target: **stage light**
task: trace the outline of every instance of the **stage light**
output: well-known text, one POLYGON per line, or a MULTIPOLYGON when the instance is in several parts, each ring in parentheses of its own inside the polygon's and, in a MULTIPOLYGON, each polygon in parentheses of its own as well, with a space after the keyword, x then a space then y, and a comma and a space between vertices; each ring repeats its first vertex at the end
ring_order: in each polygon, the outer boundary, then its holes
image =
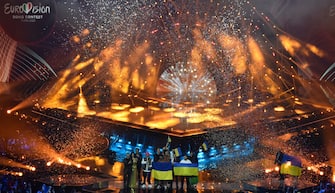
POLYGON ((117 148, 121 149, 123 146, 123 144, 119 142, 117 142, 116 145, 117 148))
POLYGON ((11 114, 11 110, 7 110, 7 114, 11 114))
POLYGON ((64 160, 60 158, 58 158, 58 162, 62 164, 64 163, 64 160))
POLYGON ((206 158, 205 157, 205 156, 204 152, 200 149, 198 154, 197 157, 199 160, 202 159, 206 158))
POLYGON ((143 144, 138 143, 137 145, 136 143, 136 147, 141 148, 143 147, 143 144))
POLYGON ((241 146, 238 144, 234 144, 234 149, 236 150, 240 150, 241 146))
POLYGON ((215 147, 211 147, 210 149, 209 156, 212 157, 216 155, 217 153, 217 149, 216 151, 215 147))
POLYGON ((282 112, 285 111, 285 108, 281 106, 276 106, 278 107, 274 107, 274 111, 278 112, 282 112))
POLYGON ((229 147, 228 149, 227 145, 222 145, 222 153, 225 154, 229 152, 229 147))

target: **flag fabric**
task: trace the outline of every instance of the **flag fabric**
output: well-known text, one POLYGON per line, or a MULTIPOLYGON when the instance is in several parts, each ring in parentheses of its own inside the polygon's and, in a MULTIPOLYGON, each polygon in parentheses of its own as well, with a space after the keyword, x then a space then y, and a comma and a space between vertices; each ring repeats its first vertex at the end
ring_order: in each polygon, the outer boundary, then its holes
POLYGON ((174 163, 173 171, 175 176, 198 176, 199 171, 198 168, 198 164, 194 163, 174 163))
POLYGON ((301 160, 297 157, 292 156, 287 154, 283 154, 282 157, 281 163, 285 163, 289 162, 292 164, 290 165, 296 166, 301 168, 302 166, 301 160))
POLYGON ((201 148, 202 146, 203 151, 207 151, 208 150, 208 146, 207 142, 203 142, 201 148))
POLYGON ((153 162, 152 165, 152 175, 154 179, 159 180, 173 180, 173 176, 172 172, 173 170, 172 163, 170 162, 153 162))
POLYGON ((170 149, 170 145, 172 140, 170 136, 167 136, 167 140, 166 144, 164 148, 169 149, 170 149))
POLYGON ((282 155, 280 170, 280 173, 283 174, 288 174, 294 176, 300 176, 301 174, 302 169, 302 165, 301 160, 297 157, 292 156, 285 154, 282 155))
POLYGON ((300 176, 302 171, 302 168, 300 167, 295 166, 290 164, 291 163, 283 163, 282 165, 281 163, 280 172, 282 174, 288 174, 294 176, 300 176))
POLYGON ((180 157, 182 154, 181 148, 179 146, 178 148, 174 148, 173 151, 175 155, 175 157, 180 157))
POLYGON ((172 141, 170 136, 168 136, 167 141, 168 143, 172 143, 170 142, 172 141))

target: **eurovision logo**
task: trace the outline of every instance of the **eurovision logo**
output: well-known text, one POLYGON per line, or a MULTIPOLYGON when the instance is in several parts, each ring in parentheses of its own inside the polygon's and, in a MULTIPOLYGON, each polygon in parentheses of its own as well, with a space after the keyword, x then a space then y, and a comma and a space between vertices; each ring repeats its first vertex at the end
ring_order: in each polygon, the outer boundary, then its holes
POLYGON ((27 2, 25 3, 21 3, 23 4, 19 5, 8 3, 4 4, 4 14, 8 15, 9 14, 49 14, 51 13, 51 9, 50 5, 44 5, 40 3, 36 5, 31 2, 27 2))
POLYGON ((35 43, 40 41, 46 38, 51 32, 53 28, 55 22, 56 14, 56 5, 54 0, 0 0, 0 22, 1 26, 8 36, 9 36, 15 40, 24 43, 35 43))

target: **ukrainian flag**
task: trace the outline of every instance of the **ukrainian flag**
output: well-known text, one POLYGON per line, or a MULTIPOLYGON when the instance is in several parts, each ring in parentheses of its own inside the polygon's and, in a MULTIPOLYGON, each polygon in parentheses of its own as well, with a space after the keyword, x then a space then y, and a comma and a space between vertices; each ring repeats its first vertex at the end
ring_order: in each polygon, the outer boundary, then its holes
POLYGON ((188 163, 174 163, 174 169, 173 167, 174 175, 177 176, 198 176, 198 164, 188 163))
POLYGON ((203 151, 207 151, 208 150, 208 146, 207 142, 203 142, 202 147, 203 151))
POLYGON ((152 165, 152 175, 154 179, 159 180, 173 180, 173 176, 172 171, 173 170, 172 163, 170 162, 153 162, 152 165))
POLYGON ((292 163, 287 162, 289 163, 285 163, 281 164, 280 171, 281 174, 288 174, 294 176, 300 176, 302 171, 302 168, 300 167, 294 166, 290 164, 292 163))
POLYGON ((169 143, 173 142, 172 141, 171 137, 169 136, 168 135, 167 142, 169 143))
POLYGON ((182 155, 182 152, 180 147, 173 149, 173 151, 176 157, 178 157, 182 155))
POLYGON ((302 168, 302 164, 300 159, 296 157, 285 154, 284 153, 281 162, 280 173, 283 174, 288 174, 294 176, 300 176, 301 174, 302 168))

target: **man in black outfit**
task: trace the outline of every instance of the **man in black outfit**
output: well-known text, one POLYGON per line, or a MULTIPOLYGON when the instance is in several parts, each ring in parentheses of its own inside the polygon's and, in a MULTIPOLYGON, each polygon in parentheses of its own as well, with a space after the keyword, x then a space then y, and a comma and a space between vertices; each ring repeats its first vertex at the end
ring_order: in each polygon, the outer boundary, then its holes
POLYGON ((140 186, 142 183, 142 175, 141 177, 142 167, 141 161, 142 159, 142 155, 139 150, 139 148, 136 148, 135 151, 135 156, 136 156, 138 161, 137 164, 138 180, 138 185, 140 186))
POLYGON ((156 151, 154 155, 154 162, 157 162, 163 159, 163 155, 160 149, 161 148, 156 148, 156 151))
POLYGON ((125 158, 123 160, 124 168, 123 173, 124 187, 124 191, 127 192, 128 192, 130 181, 132 169, 132 160, 130 156, 130 153, 127 153, 125 158))

